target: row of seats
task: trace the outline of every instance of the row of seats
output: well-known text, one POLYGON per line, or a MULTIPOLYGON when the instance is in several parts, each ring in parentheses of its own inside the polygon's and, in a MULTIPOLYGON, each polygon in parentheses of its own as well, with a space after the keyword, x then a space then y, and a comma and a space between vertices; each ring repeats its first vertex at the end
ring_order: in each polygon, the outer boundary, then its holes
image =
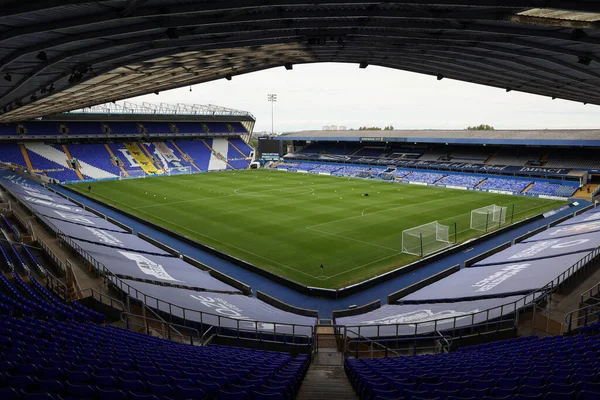
POLYGON ((32 284, 27 285, 17 273, 13 273, 13 282, 0 273, 0 297, 2 305, 2 310, 5 314, 25 316, 36 316, 40 318, 54 318, 63 320, 94 321, 101 324, 104 320, 104 316, 77 303, 73 302, 70 306, 57 299, 32 276, 28 278, 32 284))
POLYGON ((405 148, 399 146, 386 144, 378 147, 373 145, 365 146, 359 143, 345 142, 336 143, 328 142, 313 142, 301 150, 296 154, 312 157, 320 154, 327 155, 340 155, 347 156, 347 159, 359 159, 363 157, 372 158, 385 158, 397 153, 409 153, 420 161, 439 162, 468 163, 516 166, 536 165, 541 167, 552 168, 600 169, 600 163, 594 150, 577 149, 574 155, 570 155, 561 150, 553 150, 549 151, 541 149, 519 148, 496 148, 488 146, 484 149, 480 146, 440 147, 435 146, 425 149, 421 147, 405 148))
POLYGON ((577 189, 576 183, 570 184, 553 183, 540 181, 536 181, 532 187, 527 193, 531 194, 540 195, 545 195, 563 197, 568 197, 572 196, 577 189))
POLYGON ((497 178, 493 177, 485 180, 479 187, 481 189, 506 191, 516 193, 520 193, 528 186, 533 182, 531 180, 521 179, 501 178, 497 178))
POLYGON ((600 398, 600 337, 597 329, 569 337, 558 336, 541 338, 525 337, 462 348, 455 352, 442 354, 378 359, 346 359, 345 370, 353 386, 362 399, 377 400, 400 399, 538 399, 583 400, 600 398))
MULTIPOLYGON (((79 162, 78 171, 84 179, 116 179, 123 170, 142 170, 135 160, 131 156, 123 143, 53 145, 36 142, 24 143, 26 144, 6 143, 0 144, 0 161, 16 164, 25 168, 31 165, 33 169, 43 171, 46 176, 61 182, 80 180, 79 176, 71 164, 66 160, 73 158, 79 162), (118 158, 122 164, 121 168, 114 158, 118 158)), ((188 140, 157 142, 150 143, 146 146, 156 162, 165 169, 175 169, 181 167, 188 167, 194 172, 212 170, 211 163, 216 157, 209 148, 217 143, 227 150, 220 154, 230 161, 226 169, 248 169, 252 148, 239 137, 228 139, 206 139, 198 141, 188 140), (182 154, 186 154, 194 160, 193 165, 182 154)))
MULTIPOLYGON (((491 177, 486 179, 479 175, 457 174, 446 174, 434 172, 418 171, 413 171, 402 169, 397 169, 391 172, 394 177, 410 182, 433 183, 471 188, 479 187, 480 189, 509 191, 515 193, 521 193, 533 182, 533 186, 527 193, 535 195, 543 195, 563 197, 570 197, 577 189, 577 182, 554 183, 545 181, 535 181, 524 179, 491 177)), ((314 173, 327 172, 337 176, 358 176, 362 172, 367 172, 372 175, 375 168, 378 175, 385 171, 386 167, 350 166, 339 164, 325 164, 304 162, 300 163, 292 162, 287 162, 277 165, 278 169, 291 171, 304 170, 314 173)))
POLYGON ((4 355, 0 362, 0 395, 2 399, 24 397, 37 393, 48 393, 54 398, 73 399, 156 399, 160 398, 183 399, 248 399, 252 398, 284 400, 294 398, 308 366, 309 359, 304 354, 294 357, 286 353, 243 349, 224 346, 190 346, 114 327, 74 321, 43 320, 28 317, 22 319, 9 316, 0 316, 0 354, 4 355))

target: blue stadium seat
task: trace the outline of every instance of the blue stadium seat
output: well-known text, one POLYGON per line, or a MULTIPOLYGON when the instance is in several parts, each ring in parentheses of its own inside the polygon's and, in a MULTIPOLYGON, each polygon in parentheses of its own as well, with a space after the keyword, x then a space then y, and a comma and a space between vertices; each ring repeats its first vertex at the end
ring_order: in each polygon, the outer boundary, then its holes
POLYGON ((126 400, 128 397, 126 393, 118 389, 110 388, 98 388, 97 393, 97 398, 100 400, 126 400))
POLYGON ((57 380, 53 379, 37 379, 37 384, 36 384, 40 391, 48 393, 52 393, 59 394, 63 393, 65 389, 65 385, 61 382, 57 380))
POLYGON ((249 397, 249 395, 243 391, 230 391, 220 390, 219 393, 218 399, 221 400, 247 400, 249 397))
POLYGON ((4 388, 0 388, 0 399, 7 400, 18 400, 20 397, 20 392, 17 390, 13 388, 3 387, 4 388))
POLYGON ((600 391, 594 392, 595 391, 581 390, 577 396, 577 400, 595 400, 600 399, 600 391))

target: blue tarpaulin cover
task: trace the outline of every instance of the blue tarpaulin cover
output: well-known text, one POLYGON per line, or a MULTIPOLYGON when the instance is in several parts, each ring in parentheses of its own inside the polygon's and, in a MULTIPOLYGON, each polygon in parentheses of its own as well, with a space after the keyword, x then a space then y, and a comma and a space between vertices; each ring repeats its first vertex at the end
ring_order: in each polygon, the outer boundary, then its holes
POLYGON ((170 256, 170 254, 150 243, 132 234, 109 231, 92 226, 88 226, 78 225, 59 220, 50 221, 62 232, 71 238, 103 245, 113 247, 134 251, 151 253, 161 255, 170 256))
POLYGON ((125 279, 143 280, 196 289, 231 292, 239 292, 235 288, 214 278, 207 272, 199 269, 175 257, 160 256, 141 253, 126 249, 113 248, 73 239, 75 243, 88 254, 114 274, 125 279))
POLYGON ((40 186, 36 187, 17 184, 3 179, 2 183, 6 189, 10 190, 14 195, 35 197, 44 200, 51 201, 56 203, 70 205, 74 205, 70 201, 60 196, 59 196, 40 186))
MULTIPOLYGON (((551 239, 566 237, 576 237, 583 234, 592 233, 600 234, 600 220, 593 220, 589 221, 570 224, 560 224, 554 227, 548 229, 526 240, 526 242, 530 242, 551 239)), ((571 221, 568 220, 564 222, 571 221)))
POLYGON ((600 235, 596 233, 588 233, 570 237, 571 236, 542 240, 527 240, 493 255, 473 265, 475 267, 501 264, 510 262, 525 261, 557 257, 572 253, 578 253, 583 252, 588 253, 600 246, 600 235))
MULTIPOLYGON (((278 325, 283 324, 315 325, 316 319, 281 310, 255 298, 242 295, 209 293, 168 287, 128 280, 123 280, 124 283, 147 295, 160 299, 186 309, 185 318, 190 321, 202 322, 211 325, 217 325, 236 328, 239 320, 239 327, 251 331, 257 330, 265 332, 292 333, 292 327, 288 325, 278 325), (187 310, 194 310, 224 317, 219 320, 217 316, 195 313, 187 310)), ((183 317, 183 311, 176 307, 169 308, 167 304, 159 304, 159 310, 169 312, 178 317, 183 317)), ((304 334, 310 337, 311 329, 307 327, 295 327, 294 332, 298 334, 304 334)), ((130 296, 144 301, 144 297, 139 293, 130 290, 130 296)), ((146 299, 146 305, 156 309, 156 301, 152 299, 146 299)), ((117 285, 126 291, 126 286, 120 286, 117 281, 117 285)))
POLYGON ((571 218, 557 225, 557 226, 574 225, 582 223, 596 221, 600 220, 600 208, 596 208, 586 212, 582 214, 571 218))
POLYGON ((349 327, 367 325, 359 330, 355 328, 348 329, 349 335, 354 336, 360 335, 369 337, 380 336, 410 335, 416 333, 420 334, 476 324, 491 320, 511 313, 530 303, 533 299, 533 295, 528 296, 511 296, 507 297, 445 303, 396 305, 385 305, 380 308, 360 315, 337 318, 335 323, 349 327), (377 327, 376 325, 391 325, 377 327), (437 320, 437 322, 426 323, 428 322, 437 320))
POLYGON ((583 252, 546 259, 527 261, 518 261, 492 266, 466 268, 421 289, 414 292, 399 300, 398 303, 458 301, 474 300, 480 298, 488 298, 530 293, 543 287, 587 255, 589 253, 583 252))
POLYGON ((44 209, 32 207, 51 225, 52 229, 58 226, 57 222, 63 222, 71 224, 69 226, 63 224, 60 231, 66 233, 71 229, 71 225, 87 226, 110 231, 125 233, 126 231, 118 226, 107 221, 101 218, 90 218, 92 217, 62 211, 44 208, 44 209))

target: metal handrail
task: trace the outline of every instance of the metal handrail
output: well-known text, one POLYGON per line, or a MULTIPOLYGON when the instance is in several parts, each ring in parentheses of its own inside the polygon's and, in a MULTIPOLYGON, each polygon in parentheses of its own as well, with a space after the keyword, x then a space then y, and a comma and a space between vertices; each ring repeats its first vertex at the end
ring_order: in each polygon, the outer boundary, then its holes
POLYGON ((600 281, 599 283, 595 285, 591 288, 583 292, 580 297, 580 301, 582 304, 586 300, 598 294, 600 294, 600 281), (587 296, 587 297, 584 296, 588 295, 587 296))
POLYGON ((50 290, 58 294, 60 298, 62 298, 65 302, 69 300, 68 297, 68 289, 66 285, 56 277, 47 269, 45 269, 46 286, 50 288, 50 290))
POLYGON ((449 352, 450 349, 452 344, 453 338, 442 334, 441 332, 437 331, 436 332, 440 337, 440 338, 444 343, 445 341, 445 345, 446 346, 442 345, 442 353, 447 352, 449 352), (443 350, 446 349, 446 351, 443 350))
POLYGON ((582 326, 586 326, 591 322, 588 321, 588 317, 595 314, 597 316, 596 320, 600 319, 600 304, 596 304, 594 305, 589 305, 570 312, 565 316, 565 322, 567 325, 567 332, 569 332, 573 329, 580 327, 578 323, 582 318, 584 321, 582 326), (576 324, 573 328, 573 315, 578 314, 583 311, 586 313, 584 315, 576 318, 575 319, 576 324), (591 314, 590 311, 594 311, 591 314))
MULTIPOLYGON (((417 347, 417 342, 423 341, 444 339, 449 347, 450 343, 446 337, 439 332, 436 331, 437 335, 417 337, 389 338, 384 338, 376 340, 368 338, 360 339, 356 338, 348 340, 348 348, 346 353, 353 353, 351 346, 354 343, 359 344, 363 343, 392 342, 413 342, 412 351, 413 356, 417 354, 417 349, 433 349, 438 348, 433 346, 423 347, 417 347)), ((385 348, 385 357, 388 357, 388 350, 392 352, 397 356, 401 354, 388 346, 380 345, 385 348)), ((357 344, 355 351, 354 350, 356 358, 358 358, 360 352, 357 344)), ((374 350, 370 350, 371 354, 374 350)), ((408 347, 407 350, 411 350, 408 347)))
MULTIPOLYGON (((129 321, 129 316, 141 319, 145 321, 157 322, 165 325, 168 327, 167 332, 167 339, 172 340, 171 332, 174 331, 175 333, 183 338, 189 337, 191 345, 194 345, 194 337, 200 337, 200 333, 197 329, 173 323, 168 322, 161 319, 157 319, 130 313, 128 312, 121 312, 121 321, 126 323, 127 330, 130 323, 135 324, 135 323, 129 321), (189 335, 185 335, 178 331, 175 327, 177 327, 197 333, 195 336, 189 335)), ((150 330, 149 326, 146 322, 144 325, 148 335, 150 330)), ((160 330, 155 328, 151 328, 155 330, 160 330)))
POLYGON ((202 335, 200 339, 200 343, 203 344, 204 344, 204 339, 207 334, 214 328, 214 326, 210 326, 209 329, 206 330, 202 335))
POLYGON ((84 289, 79 289, 75 291, 74 295, 79 299, 90 297, 97 300, 101 303, 123 312, 128 312, 130 311, 123 301, 120 300, 108 295, 101 292, 93 288, 88 288, 84 289), (84 292, 85 293, 89 291, 91 296, 84 296, 84 292), (121 307, 119 310, 115 305, 120 305, 121 307), (107 299, 108 303, 104 302, 103 299, 107 299), (98 298, 95 298, 97 294, 98 298))

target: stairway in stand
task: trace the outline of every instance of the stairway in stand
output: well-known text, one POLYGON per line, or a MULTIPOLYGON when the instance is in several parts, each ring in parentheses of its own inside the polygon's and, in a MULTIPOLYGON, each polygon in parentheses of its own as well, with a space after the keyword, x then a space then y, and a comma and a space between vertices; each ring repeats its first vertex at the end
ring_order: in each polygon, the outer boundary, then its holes
POLYGON ((535 183, 533 182, 532 182, 520 193, 525 194, 533 187, 535 183))
POLYGON ((340 399, 349 400, 358 399, 344 371, 343 363, 344 359, 343 353, 338 350, 335 339, 333 327, 321 326, 317 328, 317 341, 318 351, 315 356, 303 381, 301 387, 297 396, 297 400, 309 400, 318 399, 329 400, 340 399))

